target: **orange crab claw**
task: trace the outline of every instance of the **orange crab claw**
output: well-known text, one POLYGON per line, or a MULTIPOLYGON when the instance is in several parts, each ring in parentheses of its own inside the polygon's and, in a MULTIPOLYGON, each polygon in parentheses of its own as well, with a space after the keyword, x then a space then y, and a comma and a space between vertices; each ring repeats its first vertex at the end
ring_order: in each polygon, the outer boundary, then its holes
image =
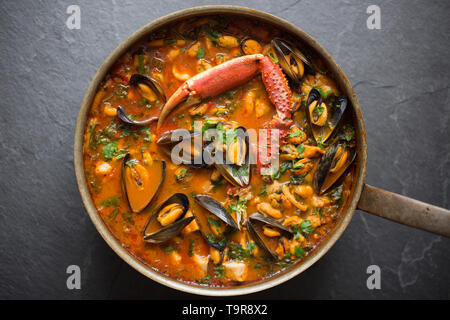
POLYGON ((259 61, 263 59, 264 56, 260 54, 248 55, 236 58, 209 69, 189 79, 177 89, 177 90, 168 100, 162 110, 158 120, 157 129, 159 129, 169 114, 182 102, 186 100, 185 106, 197 103, 202 99, 215 96, 247 82, 258 74, 260 69, 259 61))
POLYGON ((275 64, 267 55, 260 62, 261 72, 263 81, 270 100, 275 105, 277 112, 278 117, 283 120, 291 117, 291 92, 287 81, 279 65, 275 64))
POLYGON ((270 166, 274 159, 278 154, 274 153, 284 141, 287 135, 289 127, 292 123, 291 116, 291 92, 287 81, 280 67, 272 61, 269 57, 265 56, 260 62, 261 72, 263 81, 270 100, 275 106, 277 111, 277 115, 264 125, 263 129, 274 130, 279 130, 279 141, 272 141, 269 134, 266 144, 272 146, 265 151, 259 154, 257 164, 258 170, 262 173, 261 169, 270 166))

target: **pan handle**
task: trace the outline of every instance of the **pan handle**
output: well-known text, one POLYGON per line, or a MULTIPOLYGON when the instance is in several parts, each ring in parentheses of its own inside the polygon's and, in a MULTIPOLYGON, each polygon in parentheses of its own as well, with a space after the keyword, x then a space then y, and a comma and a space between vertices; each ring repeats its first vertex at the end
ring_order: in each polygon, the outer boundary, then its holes
POLYGON ((397 194, 365 184, 357 207, 361 210, 406 225, 448 237, 450 237, 450 210, 431 205, 420 201, 397 194))

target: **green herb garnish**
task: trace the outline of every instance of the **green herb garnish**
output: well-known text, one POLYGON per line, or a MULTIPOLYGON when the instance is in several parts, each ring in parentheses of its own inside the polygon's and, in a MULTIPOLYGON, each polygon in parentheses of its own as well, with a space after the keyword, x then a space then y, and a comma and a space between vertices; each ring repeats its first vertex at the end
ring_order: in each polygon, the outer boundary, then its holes
POLYGON ((216 274, 218 277, 223 278, 225 277, 225 268, 222 266, 214 266, 214 270, 216 274))
POLYGON ((203 48, 201 47, 200 47, 197 53, 197 59, 200 59, 204 57, 205 56, 205 52, 203 48))

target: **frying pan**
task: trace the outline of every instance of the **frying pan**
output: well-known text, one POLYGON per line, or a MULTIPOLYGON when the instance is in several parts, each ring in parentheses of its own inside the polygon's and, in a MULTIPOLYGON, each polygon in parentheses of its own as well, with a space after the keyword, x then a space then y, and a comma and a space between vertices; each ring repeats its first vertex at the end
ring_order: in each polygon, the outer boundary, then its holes
POLYGON ((345 75, 329 53, 312 37, 292 24, 273 15, 252 9, 234 6, 204 6, 184 10, 173 13, 153 21, 134 33, 120 44, 103 63, 94 77, 83 99, 76 125, 74 144, 74 163, 77 182, 83 202, 92 221, 103 238, 116 253, 131 266, 146 276, 166 286, 182 291, 199 295, 222 296, 243 295, 267 289, 282 283, 296 276, 308 268, 323 256, 334 244, 342 234, 348 225, 356 208, 396 222, 445 236, 450 237, 450 211, 365 184, 367 153, 366 136, 361 108, 356 97, 353 89, 345 75), (353 115, 356 134, 358 156, 355 163, 355 176, 349 199, 345 205, 340 219, 324 241, 313 251, 301 261, 272 277, 230 288, 212 288, 179 281, 168 277, 154 270, 139 260, 123 247, 120 242, 110 231, 98 214, 90 195, 84 172, 83 161, 83 137, 90 106, 98 87, 117 59, 137 43, 154 31, 169 24, 189 18, 215 14, 233 14, 260 20, 288 33, 297 38, 307 46, 326 63, 328 68, 335 76, 336 80, 344 93, 348 96, 353 115))

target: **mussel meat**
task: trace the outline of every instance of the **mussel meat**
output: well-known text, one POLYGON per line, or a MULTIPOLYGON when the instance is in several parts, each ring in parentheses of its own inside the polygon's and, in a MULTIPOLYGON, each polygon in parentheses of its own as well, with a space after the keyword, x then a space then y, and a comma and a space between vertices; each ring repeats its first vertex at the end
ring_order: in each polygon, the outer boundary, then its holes
POLYGON ((162 88, 158 81, 150 77, 140 74, 133 74, 130 78, 129 85, 133 87, 138 89, 142 96, 144 98, 151 102, 159 103, 164 104, 166 101, 166 97, 162 88))
POLYGON ((293 236, 292 231, 288 228, 284 226, 276 220, 258 213, 255 213, 249 216, 249 220, 247 222, 247 226, 250 234, 258 245, 268 253, 272 258, 277 259, 276 249, 279 244, 280 237, 283 236, 290 238, 293 236))
MULTIPOLYGON (((129 84, 133 89, 139 90, 141 96, 149 102, 157 104, 162 105, 166 102, 166 98, 163 90, 159 83, 154 79, 141 74, 135 74, 130 77, 129 84)), ((146 119, 138 120, 130 116, 126 110, 120 105, 117 110, 117 115, 120 120, 127 124, 139 126, 145 126, 158 119, 158 117, 150 117, 146 119)))
POLYGON ((158 192, 165 178, 166 166, 165 162, 161 160, 153 160, 150 165, 141 164, 139 160, 131 158, 130 154, 128 154, 123 158, 122 169, 122 188, 132 212, 138 213, 145 209, 158 192))
POLYGON ((336 142, 333 145, 329 146, 324 156, 320 160, 314 176, 314 184, 313 184, 315 192, 320 195, 329 190, 344 173, 356 158, 356 151, 355 149, 336 142))
POLYGON ((306 104, 306 117, 310 125, 311 132, 316 142, 324 143, 331 137, 338 125, 340 120, 346 109, 348 100, 346 96, 342 95, 338 97, 332 96, 326 101, 323 100, 319 91, 313 88, 309 93, 306 104))
POLYGON ((263 49, 260 43, 257 41, 253 39, 246 37, 248 38, 244 38, 240 43, 240 46, 242 51, 245 55, 249 55, 253 54, 262 53, 263 49))
POLYGON ((169 198, 157 207, 154 211, 143 231, 144 240, 151 243, 161 243, 169 240, 181 232, 194 218, 193 216, 189 217, 184 217, 189 208, 189 201, 187 196, 181 193, 176 193, 169 198))
POLYGON ((218 250, 222 250, 225 248, 225 244, 222 240, 224 239, 224 234, 229 227, 236 230, 240 229, 239 225, 236 221, 219 202, 207 195, 199 194, 194 196, 196 203, 200 205, 200 210, 193 210, 193 214, 195 217, 196 221, 203 236, 211 246, 218 250))

